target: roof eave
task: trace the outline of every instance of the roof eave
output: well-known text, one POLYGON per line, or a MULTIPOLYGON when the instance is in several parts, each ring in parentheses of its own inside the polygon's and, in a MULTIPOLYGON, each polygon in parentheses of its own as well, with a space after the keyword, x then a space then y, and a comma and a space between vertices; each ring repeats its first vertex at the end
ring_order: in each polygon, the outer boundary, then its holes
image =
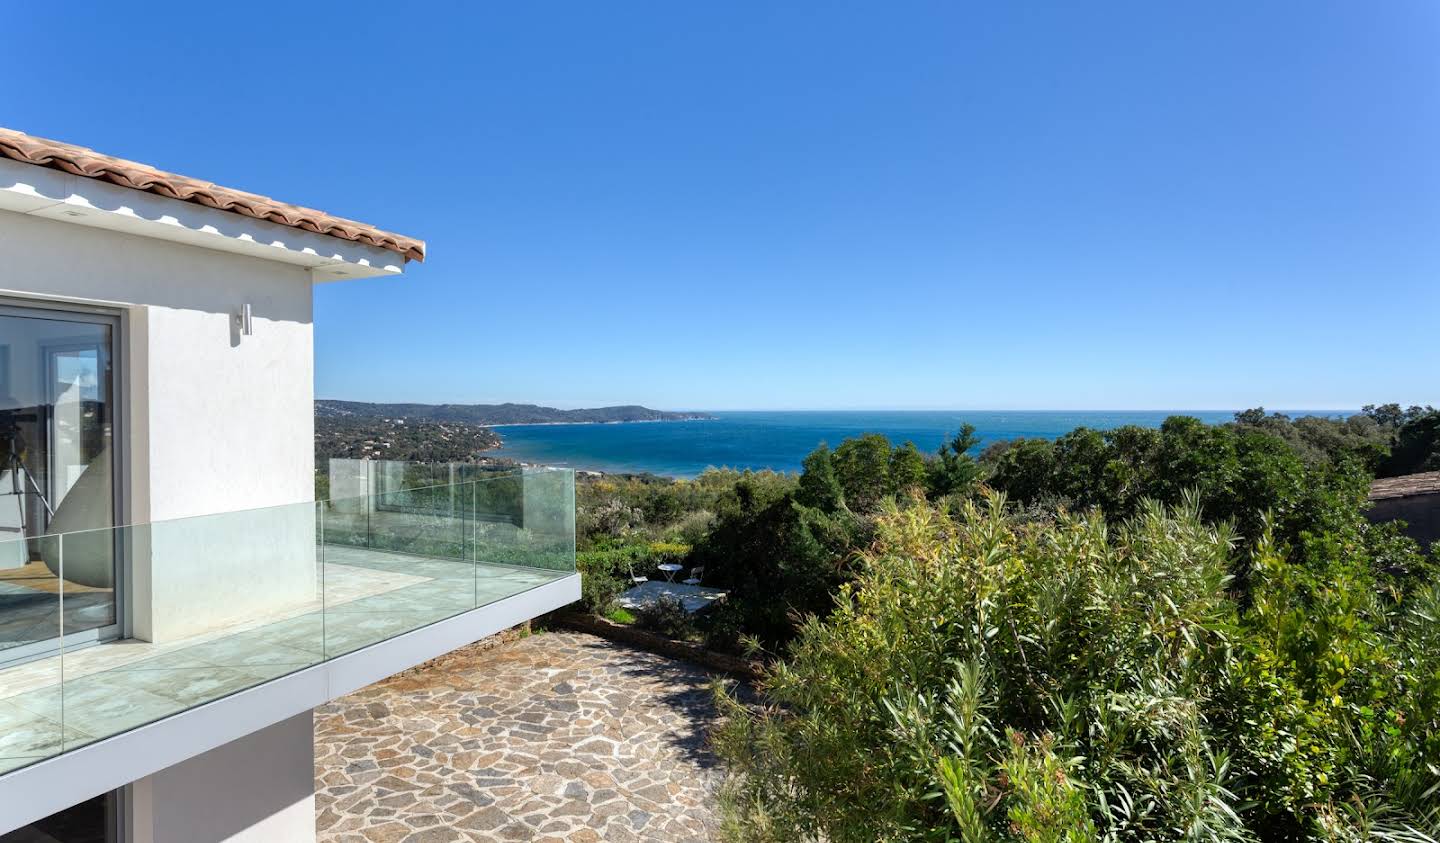
POLYGON ((73 175, 57 169, 0 159, 0 209, 67 223, 100 228, 307 267, 314 282, 320 282, 400 274, 410 258, 386 248, 297 228, 114 184, 90 177, 73 175))

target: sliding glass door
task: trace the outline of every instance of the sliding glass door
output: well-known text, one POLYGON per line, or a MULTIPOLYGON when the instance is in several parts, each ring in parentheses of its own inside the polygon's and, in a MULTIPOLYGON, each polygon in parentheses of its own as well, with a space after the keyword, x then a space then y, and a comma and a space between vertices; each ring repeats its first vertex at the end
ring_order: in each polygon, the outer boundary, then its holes
POLYGON ((114 526, 117 507, 115 475, 117 406, 112 361, 118 325, 114 316, 43 309, 0 306, 0 663, 49 653, 60 646, 61 613, 67 646, 115 636, 119 633, 119 559, 110 540, 65 564, 62 574, 60 542, 38 536, 114 526))

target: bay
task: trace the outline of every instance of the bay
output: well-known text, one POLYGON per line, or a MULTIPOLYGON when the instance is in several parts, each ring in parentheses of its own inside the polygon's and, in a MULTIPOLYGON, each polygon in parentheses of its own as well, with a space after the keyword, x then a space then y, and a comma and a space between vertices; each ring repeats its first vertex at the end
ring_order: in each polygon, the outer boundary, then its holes
MULTIPOLYGON (((722 467, 798 471, 803 458, 822 441, 833 447, 848 437, 878 432, 897 444, 910 440, 923 451, 935 451, 967 422, 976 426, 982 446, 996 440, 1023 437, 1055 438, 1081 425, 1104 430, 1126 425, 1157 427, 1170 415, 1190 415, 1212 424, 1232 420, 1234 410, 1176 411, 714 411, 714 420, 601 424, 511 425, 496 428, 504 440, 502 448, 489 454, 530 462, 609 472, 651 473, 676 477, 694 477, 709 467, 722 467)), ((1340 415, 1343 411, 1301 411, 1288 411, 1288 415, 1340 415)))

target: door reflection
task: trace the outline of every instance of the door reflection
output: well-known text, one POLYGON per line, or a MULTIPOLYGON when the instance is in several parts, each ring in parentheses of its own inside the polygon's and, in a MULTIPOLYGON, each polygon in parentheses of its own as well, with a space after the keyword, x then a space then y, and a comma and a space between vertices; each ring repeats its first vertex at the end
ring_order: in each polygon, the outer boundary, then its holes
POLYGON ((74 643, 112 636, 118 631, 116 556, 112 527, 115 509, 113 441, 114 400, 111 362, 113 327, 109 322, 7 309, 0 316, 0 662, 54 652, 62 633, 74 643), (63 543, 52 536, 70 532, 63 543))

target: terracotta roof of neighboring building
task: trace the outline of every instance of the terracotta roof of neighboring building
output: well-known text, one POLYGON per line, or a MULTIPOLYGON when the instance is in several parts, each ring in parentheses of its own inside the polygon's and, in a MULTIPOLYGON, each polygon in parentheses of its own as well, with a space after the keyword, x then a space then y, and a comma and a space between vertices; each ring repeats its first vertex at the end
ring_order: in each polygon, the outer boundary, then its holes
POLYGON ((101 154, 86 148, 0 128, 0 155, 20 162, 58 169, 73 175, 105 180, 115 184, 312 232, 371 245, 397 253, 409 260, 424 261, 425 241, 386 232, 366 224, 334 216, 312 209, 162 171, 147 165, 101 154))
POLYGON ((1440 494, 1440 471, 1433 471, 1394 477, 1377 479, 1372 483, 1369 498, 1375 500, 1431 494, 1440 494))

